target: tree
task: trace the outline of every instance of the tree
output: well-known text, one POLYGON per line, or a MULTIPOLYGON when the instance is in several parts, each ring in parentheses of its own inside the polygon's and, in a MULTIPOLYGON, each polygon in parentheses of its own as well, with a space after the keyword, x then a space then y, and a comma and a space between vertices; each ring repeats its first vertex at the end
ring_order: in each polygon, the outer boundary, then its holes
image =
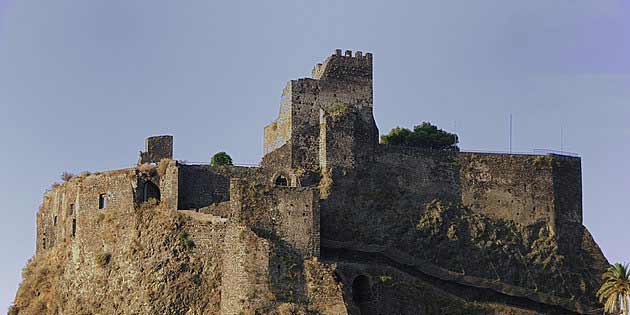
POLYGON ((212 156, 211 161, 211 165, 214 166, 229 165, 233 165, 232 158, 225 152, 219 152, 212 156))
POLYGON ((613 314, 621 314, 630 315, 630 271, 627 264, 624 265, 617 263, 608 268, 603 275, 603 283, 597 293, 597 296, 600 302, 604 304, 604 311, 613 314))
POLYGON ((423 148, 439 150, 449 150, 456 151, 460 150, 457 146, 458 140, 458 135, 442 130, 428 122, 423 122, 423 123, 414 127, 413 131, 406 128, 397 127, 393 129, 386 135, 381 136, 381 142, 385 144, 419 147, 423 148))

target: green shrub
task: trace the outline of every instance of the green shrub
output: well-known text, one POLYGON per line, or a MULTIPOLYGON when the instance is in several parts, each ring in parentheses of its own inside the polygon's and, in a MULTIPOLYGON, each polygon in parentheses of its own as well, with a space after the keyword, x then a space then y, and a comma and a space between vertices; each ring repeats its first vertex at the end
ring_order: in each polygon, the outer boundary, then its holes
POLYGON ((183 233, 179 234, 179 239, 180 245, 186 249, 191 249, 195 247, 195 245, 194 241, 189 238, 189 234, 185 232, 181 232, 183 233))
POLYGON ((417 147, 438 150, 460 151, 457 146, 458 140, 458 135, 442 130, 428 122, 423 122, 422 124, 414 127, 413 131, 406 128, 397 127, 393 129, 386 135, 381 136, 381 142, 385 144, 417 147))
POLYGON ((107 252, 103 252, 105 253, 100 253, 96 255, 95 260, 96 264, 101 267, 104 267, 109 264, 111 260, 112 254, 107 252))
POLYGON ((232 158, 225 152, 219 152, 212 156, 211 161, 211 165, 214 166, 229 165, 233 165, 232 158))

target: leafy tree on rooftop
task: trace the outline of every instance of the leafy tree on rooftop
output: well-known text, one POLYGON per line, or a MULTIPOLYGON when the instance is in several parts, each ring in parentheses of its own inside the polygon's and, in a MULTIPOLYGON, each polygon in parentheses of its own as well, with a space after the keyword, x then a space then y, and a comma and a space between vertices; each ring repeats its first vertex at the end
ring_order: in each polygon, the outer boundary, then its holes
POLYGON ((381 136, 381 143, 386 144, 404 146, 408 146, 439 150, 459 151, 457 145, 458 141, 458 137, 456 134, 447 132, 428 122, 423 122, 423 123, 414 127, 413 131, 406 128, 397 127, 393 129, 386 135, 381 136))
POLYGON ((225 152, 219 152, 212 156, 211 161, 211 165, 214 166, 229 165, 233 165, 232 158, 225 152))

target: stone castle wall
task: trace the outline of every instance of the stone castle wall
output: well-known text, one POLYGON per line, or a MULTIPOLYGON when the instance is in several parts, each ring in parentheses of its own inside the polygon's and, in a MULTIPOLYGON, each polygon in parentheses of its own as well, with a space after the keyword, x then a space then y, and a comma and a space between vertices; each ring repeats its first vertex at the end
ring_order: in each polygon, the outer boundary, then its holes
MULTIPOLYGON (((566 244, 589 243, 587 233, 580 230, 582 219, 581 160, 577 158, 554 155, 485 154, 449 151, 438 151, 380 144, 372 107, 372 55, 338 51, 313 69, 313 78, 291 80, 284 89, 278 118, 265 128, 264 154, 261 167, 189 165, 172 160, 173 140, 171 136, 152 137, 147 140, 146 151, 140 153, 139 167, 76 177, 47 193, 38 214, 37 254, 63 242, 71 243, 74 259, 95 258, 96 251, 87 256, 80 251, 85 248, 101 248, 107 253, 120 236, 129 245, 142 236, 115 232, 127 229, 125 223, 112 219, 117 215, 137 211, 149 197, 158 197, 162 211, 179 211, 193 219, 184 228, 197 254, 210 253, 221 272, 221 314, 236 314, 266 305, 263 296, 273 296, 276 301, 307 303, 312 293, 306 286, 304 259, 321 257, 320 239, 348 244, 361 244, 417 249, 430 241, 418 239, 418 220, 434 201, 455 205, 461 204, 491 219, 541 231, 547 227, 560 235, 559 226, 567 226, 561 236, 566 244), (101 226, 114 222, 118 225, 106 235, 100 235, 101 226)), ((400 291, 384 291, 384 310, 400 307, 408 313, 412 297, 398 298, 400 291)), ((354 262, 345 265, 360 270, 350 277, 373 273, 368 285, 374 287, 378 272, 390 268, 354 262)), ((591 258, 601 266, 606 265, 595 245, 588 245, 591 258)), ((514 285, 519 278, 507 272, 501 274, 495 269, 498 278, 514 285)), ((413 260, 436 259, 423 255, 422 248, 410 252, 413 260)), ((476 262, 464 261, 457 266, 474 273, 476 262)), ((459 232, 448 230, 448 238, 457 242, 459 232)), ((361 312, 372 308, 355 301, 361 312)), ((432 306, 412 311, 431 313, 432 306)), ((345 290, 346 297, 354 295, 353 291, 345 290)), ((344 279, 347 285, 353 285, 352 279, 344 279)), ((339 256, 331 259, 358 259, 339 256)), ((404 278, 405 285, 415 281, 404 278)))
POLYGON ((498 154, 460 153, 459 158, 461 165, 461 181, 462 201, 464 205, 497 219, 511 220, 525 226, 533 224, 539 221, 544 221, 554 228, 557 222, 582 222, 581 192, 581 164, 579 158, 554 155, 520 155, 498 154))
POLYGON ((39 253, 54 246, 60 242, 66 242, 77 236, 90 236, 90 222, 101 214, 118 211, 126 211, 133 208, 135 197, 134 191, 137 187, 137 181, 135 169, 122 170, 76 177, 46 193, 38 214, 37 251, 39 253))

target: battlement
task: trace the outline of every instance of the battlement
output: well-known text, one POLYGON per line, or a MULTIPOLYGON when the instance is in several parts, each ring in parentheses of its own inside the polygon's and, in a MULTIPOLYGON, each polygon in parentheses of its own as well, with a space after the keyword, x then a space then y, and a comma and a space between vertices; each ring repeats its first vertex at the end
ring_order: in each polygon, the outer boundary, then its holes
POLYGON ((342 49, 337 49, 334 54, 330 56, 322 63, 316 64, 312 71, 312 75, 313 79, 321 80, 324 79, 341 79, 345 80, 352 79, 372 79, 372 67, 373 55, 370 53, 365 53, 365 55, 360 51, 356 51, 353 56, 352 50, 346 50, 342 56, 342 49))

